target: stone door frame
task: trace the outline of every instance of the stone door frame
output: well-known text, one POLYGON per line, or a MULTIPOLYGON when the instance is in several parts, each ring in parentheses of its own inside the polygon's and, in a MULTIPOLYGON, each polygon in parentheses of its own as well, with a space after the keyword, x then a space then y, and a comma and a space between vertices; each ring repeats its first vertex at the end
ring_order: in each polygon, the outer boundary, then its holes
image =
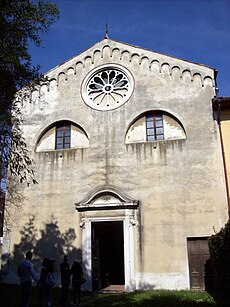
POLYGON ((122 216, 113 217, 115 216, 97 217, 85 217, 83 223, 84 225, 82 231, 82 260, 85 273, 87 277, 87 281, 85 287, 86 290, 92 291, 92 249, 91 242, 92 244, 91 231, 92 223, 97 222, 105 222, 122 221, 123 223, 124 250, 124 264, 125 286, 125 291, 130 291, 135 290, 135 284, 134 261, 134 245, 133 228, 135 224, 133 217, 133 211, 129 209, 125 209, 125 214, 122 216))

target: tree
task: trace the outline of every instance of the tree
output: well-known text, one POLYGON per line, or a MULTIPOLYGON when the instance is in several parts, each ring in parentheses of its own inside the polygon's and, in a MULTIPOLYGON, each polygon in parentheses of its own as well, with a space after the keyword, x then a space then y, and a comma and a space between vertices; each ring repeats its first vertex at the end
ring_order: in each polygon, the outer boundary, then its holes
POLYGON ((21 133, 20 126, 22 120, 20 115, 20 107, 19 103, 25 92, 19 92, 15 98, 17 91, 24 86, 32 87, 39 77, 38 73, 39 67, 35 67, 31 65, 31 56, 28 50, 28 45, 30 41, 34 42, 38 47, 42 44, 41 35, 48 31, 50 25, 56 21, 58 17, 58 11, 55 5, 41 0, 35 2, 28 0, 0 0, 0 5, 1 9, 0 14, 0 74, 1 78, 0 83, 0 127, 1 131, 0 148, 0 157, 1 169, 7 168, 13 175, 18 175, 21 182, 34 175, 31 169, 31 161, 27 153, 26 145, 21 133))
POLYGON ((230 221, 229 219, 225 226, 221 228, 221 230, 210 237, 209 241, 209 245, 210 257, 208 264, 206 267, 206 285, 208 285, 207 290, 218 298, 230 298, 230 221))
MULTIPOLYGON (((25 141, 22 135, 21 126, 22 120, 20 103, 28 91, 19 91, 19 89, 24 88, 30 89, 42 78, 39 74, 39 66, 34 67, 31 63, 31 56, 29 52, 29 42, 33 42, 35 45, 40 46, 42 41, 41 37, 57 19, 60 16, 56 5, 42 0, 35 1, 27 0, 0 0, 0 83, 0 200, 4 200, 6 171, 11 175, 15 176, 20 182, 35 183, 32 161, 27 150, 25 141)), ((4 212, 1 207, 4 204, 0 203, 0 211, 4 212)))

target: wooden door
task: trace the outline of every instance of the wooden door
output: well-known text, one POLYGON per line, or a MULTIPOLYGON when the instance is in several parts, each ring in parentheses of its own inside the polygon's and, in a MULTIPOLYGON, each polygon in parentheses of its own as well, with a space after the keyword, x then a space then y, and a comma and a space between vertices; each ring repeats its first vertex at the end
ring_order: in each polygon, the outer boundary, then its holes
POLYGON ((187 240, 188 254, 189 269, 190 281, 190 288, 194 290, 205 290, 205 283, 204 278, 205 268, 205 264, 208 258, 209 258, 209 254, 208 243, 207 238, 190 238, 187 240))

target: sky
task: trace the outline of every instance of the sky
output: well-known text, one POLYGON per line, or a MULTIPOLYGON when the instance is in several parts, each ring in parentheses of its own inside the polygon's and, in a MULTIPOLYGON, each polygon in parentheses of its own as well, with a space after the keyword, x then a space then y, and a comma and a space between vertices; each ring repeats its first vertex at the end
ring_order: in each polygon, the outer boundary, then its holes
POLYGON ((218 70, 217 83, 219 90, 218 96, 230 96, 230 0, 55 0, 49 1, 57 4, 60 13, 60 18, 50 29, 48 34, 43 36, 43 42, 41 47, 30 46, 33 64, 42 66, 40 72, 44 73, 87 49, 105 37, 106 22, 108 26, 109 36, 112 39, 146 48, 155 51, 187 60, 207 65, 218 70))

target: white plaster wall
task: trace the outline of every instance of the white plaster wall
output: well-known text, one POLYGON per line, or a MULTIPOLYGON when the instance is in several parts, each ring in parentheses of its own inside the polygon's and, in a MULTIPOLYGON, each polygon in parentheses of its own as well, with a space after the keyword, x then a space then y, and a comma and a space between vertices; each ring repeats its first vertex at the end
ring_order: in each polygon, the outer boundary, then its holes
POLYGON ((185 134, 183 129, 180 124, 173 119, 166 115, 163 115, 163 120, 164 132, 165 140, 180 139, 185 139, 185 134))
POLYGON ((71 148, 75 148, 77 147, 81 148, 85 148, 89 147, 89 141, 87 137, 83 131, 77 127, 71 125, 71 148))
POLYGON ((41 138, 38 143, 36 150, 36 151, 40 152, 38 151, 54 150, 55 148, 55 127, 54 127, 50 129, 41 137, 41 138))
POLYGON ((151 289, 155 290, 166 289, 173 290, 177 289, 178 290, 189 289, 188 272, 174 272, 170 273, 155 273, 157 274, 149 273, 136 273, 136 289, 143 289, 147 290, 151 289))
MULTIPOLYGON (((131 197, 140 201, 140 208, 136 211, 133 242, 134 246, 134 269, 137 279, 137 287, 146 284, 163 288, 178 289, 187 288, 189 279, 187 267, 186 238, 190 236, 210 236, 213 232, 213 226, 218 231, 227 220, 227 207, 225 185, 219 134, 216 123, 213 121, 211 99, 215 96, 214 81, 214 72, 211 68, 111 40, 103 40, 79 55, 50 71, 48 75, 52 80, 49 85, 38 88, 32 103, 25 103, 23 107, 24 119, 23 132, 35 164, 35 172, 38 185, 26 187, 24 191, 26 199, 17 228, 12 228, 11 253, 15 254, 14 245, 20 242, 20 232, 32 214, 35 216, 35 224, 39 236, 49 222, 57 222, 61 234, 70 228, 74 229, 76 236, 71 246, 82 252, 82 230, 79 225, 80 221, 79 213, 75 211, 74 203, 82 201, 91 191, 100 186, 112 185, 131 197), (134 76, 134 91, 129 101, 119 108, 106 112, 91 109, 82 100, 81 85, 88 72, 105 63, 114 63, 125 66, 134 76), (186 139, 164 141, 156 143, 147 143, 125 144, 124 140, 129 127, 138 116, 150 110, 161 110, 175 116, 183 125, 186 135, 186 139), (46 152, 35 152, 36 141, 46 126, 60 120, 69 120, 79 125, 87 134, 90 147, 46 152)), ((137 141, 142 139, 143 123, 137 126, 137 141)), ((54 245, 47 252, 47 256, 54 250, 54 245)), ((90 268, 90 263, 85 263, 86 267, 90 268)), ((60 262, 61 254, 56 261, 60 262)))
POLYGON ((145 117, 143 117, 133 123, 131 126, 128 131, 126 135, 125 143, 127 144, 130 143, 141 142, 145 142, 146 140, 146 126, 145 117))

